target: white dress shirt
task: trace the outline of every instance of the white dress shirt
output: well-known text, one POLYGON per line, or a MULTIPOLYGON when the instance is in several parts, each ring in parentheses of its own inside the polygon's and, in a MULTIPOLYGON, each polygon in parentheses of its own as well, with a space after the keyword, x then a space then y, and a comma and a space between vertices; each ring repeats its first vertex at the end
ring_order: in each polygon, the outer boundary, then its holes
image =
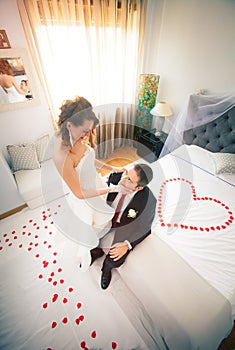
MULTIPOLYGON (((120 223, 120 219, 123 213, 123 212, 134 196, 136 192, 133 192, 129 194, 126 194, 123 204, 117 219, 117 222, 120 223)), ((118 203, 122 195, 121 191, 120 193, 119 191, 116 197, 111 206, 116 210, 118 203)), ((124 241, 128 244, 128 249, 131 250, 132 248, 132 247, 129 241, 127 240, 124 241)))

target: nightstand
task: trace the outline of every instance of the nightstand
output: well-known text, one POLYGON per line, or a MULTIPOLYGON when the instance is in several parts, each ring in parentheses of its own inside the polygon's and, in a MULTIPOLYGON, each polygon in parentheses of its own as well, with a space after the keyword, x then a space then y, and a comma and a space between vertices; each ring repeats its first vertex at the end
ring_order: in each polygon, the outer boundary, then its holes
POLYGON ((138 140, 137 149, 137 154, 141 157, 145 159, 147 161, 151 163, 157 160, 160 154, 164 144, 168 135, 168 134, 165 133, 161 131, 159 136, 155 136, 156 129, 153 129, 149 131, 145 131, 139 136, 138 140))

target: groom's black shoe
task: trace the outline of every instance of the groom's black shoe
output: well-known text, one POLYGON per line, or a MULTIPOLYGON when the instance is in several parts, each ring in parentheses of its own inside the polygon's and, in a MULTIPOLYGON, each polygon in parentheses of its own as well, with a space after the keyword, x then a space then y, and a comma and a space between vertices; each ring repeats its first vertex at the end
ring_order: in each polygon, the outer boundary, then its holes
POLYGON ((107 289, 107 288, 109 285, 111 280, 112 274, 111 275, 111 270, 107 270, 109 271, 102 271, 101 280, 101 288, 103 289, 107 289))
POLYGON ((91 257, 91 261, 90 266, 92 265, 95 260, 103 256, 104 254, 103 250, 101 248, 97 247, 98 248, 95 248, 90 251, 91 257))

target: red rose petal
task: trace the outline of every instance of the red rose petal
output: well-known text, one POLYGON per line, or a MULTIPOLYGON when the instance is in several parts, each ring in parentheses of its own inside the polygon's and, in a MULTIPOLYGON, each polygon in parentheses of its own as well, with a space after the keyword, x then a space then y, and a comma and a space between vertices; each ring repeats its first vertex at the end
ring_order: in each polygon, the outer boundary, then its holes
POLYGON ((77 304, 77 308, 80 309, 82 305, 79 301, 77 304))
POLYGON ((51 327, 54 328, 57 326, 57 322, 54 321, 54 323, 53 321, 51 327))
POLYGON ((80 318, 77 318, 75 321, 78 326, 80 322, 80 318))
POLYGON ((52 300, 52 302, 55 302, 58 298, 58 294, 54 294, 52 300))
POLYGON ((62 279, 60 279, 60 284, 63 284, 64 282, 64 280, 62 279))
POLYGON ((44 278, 43 277, 43 275, 41 274, 37 277, 40 279, 44 278))
POLYGON ((68 318, 66 317, 64 317, 62 321, 65 325, 68 321, 68 318))
POLYGON ((96 338, 96 331, 93 331, 91 334, 92 339, 93 338, 96 338))
POLYGON ((80 344, 81 348, 85 348, 86 346, 86 342, 84 341, 83 340, 80 344))
POLYGON ((47 302, 43 304, 43 308, 46 309, 48 307, 48 303, 47 302))
POLYGON ((69 289, 70 294, 72 291, 73 293, 73 288, 71 286, 69 289))
POLYGON ((112 349, 116 349, 117 347, 117 343, 116 342, 112 342, 112 349))
POLYGON ((68 302, 68 299, 66 298, 64 298, 63 301, 64 304, 68 302))

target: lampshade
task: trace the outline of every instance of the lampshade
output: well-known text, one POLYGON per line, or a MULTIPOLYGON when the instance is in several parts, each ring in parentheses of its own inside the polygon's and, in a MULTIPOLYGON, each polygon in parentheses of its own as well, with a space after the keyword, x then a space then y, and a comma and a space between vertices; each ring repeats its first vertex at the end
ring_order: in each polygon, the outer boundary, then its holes
POLYGON ((168 103, 164 101, 160 101, 162 102, 157 102, 153 109, 150 112, 152 115, 164 117, 168 117, 172 115, 172 111, 168 103))

